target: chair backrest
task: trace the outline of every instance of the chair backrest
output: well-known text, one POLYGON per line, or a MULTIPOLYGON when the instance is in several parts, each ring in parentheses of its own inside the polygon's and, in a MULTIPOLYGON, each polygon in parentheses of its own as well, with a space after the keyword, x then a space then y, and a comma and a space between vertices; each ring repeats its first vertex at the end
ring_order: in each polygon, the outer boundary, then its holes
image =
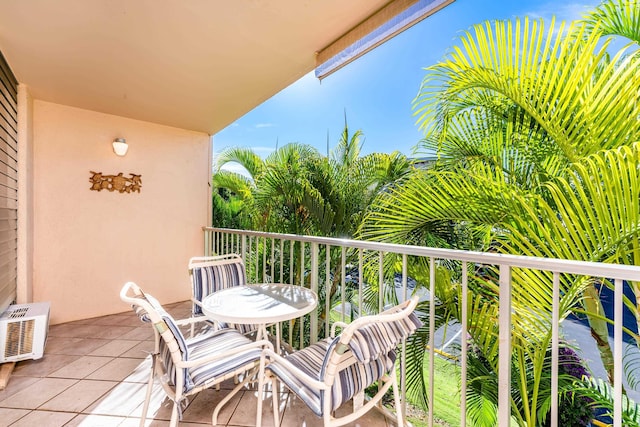
MULTIPOLYGON (((354 393, 367 387, 380 378, 387 372, 391 373, 395 364, 396 356, 396 347, 404 340, 418 329, 423 324, 413 312, 419 300, 416 296, 377 315, 365 316, 357 319, 343 329, 342 333, 331 342, 322 365, 319 379, 332 387, 332 400, 330 405, 332 410, 337 409, 344 402, 352 397, 354 393)), ((326 397, 322 392, 321 401, 326 397)))
MULTIPOLYGON (((241 257, 236 254, 231 254, 227 255, 206 257, 195 257, 190 259, 189 264, 189 269, 192 287, 192 291, 193 299, 199 302, 206 296, 216 291, 227 288, 246 284, 246 273, 244 263, 241 257)), ((200 306, 193 304, 193 315, 201 315, 202 311, 200 306)))
POLYGON ((414 297, 402 303, 376 315, 366 316, 357 319, 344 328, 339 337, 336 347, 336 353, 341 354, 349 349, 360 363, 367 363, 381 356, 387 355, 391 351, 395 350, 399 343, 415 332, 423 324, 414 312, 418 302, 418 296, 414 297))
POLYGON ((178 384, 183 387, 184 393, 193 388, 193 383, 186 368, 179 371, 175 368, 176 361, 185 361, 189 359, 188 349, 185 338, 174 319, 160 304, 153 296, 142 291, 142 289, 133 282, 128 282, 123 287, 120 293, 121 300, 131 305, 133 309, 143 321, 152 323, 156 340, 156 350, 161 361, 163 370, 168 376, 169 384, 175 387, 178 384))

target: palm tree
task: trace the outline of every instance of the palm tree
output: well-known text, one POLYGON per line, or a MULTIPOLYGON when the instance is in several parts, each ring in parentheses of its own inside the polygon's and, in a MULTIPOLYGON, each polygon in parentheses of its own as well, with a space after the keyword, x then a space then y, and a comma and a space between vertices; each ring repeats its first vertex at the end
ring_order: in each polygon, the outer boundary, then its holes
MULTIPOLYGON (((242 211, 251 218, 254 228, 264 231, 349 238, 353 237, 373 199, 382 191, 389 191, 399 185, 413 167, 411 162, 398 151, 390 154, 374 153, 362 157, 363 131, 350 132, 345 115, 345 124, 336 147, 326 156, 322 156, 316 149, 307 145, 296 143, 284 145, 263 160, 252 150, 244 148, 229 148, 218 156, 214 179, 215 186, 229 191, 244 202, 242 211), (247 169, 249 177, 220 169, 229 162, 238 163, 247 169)), ((335 250, 330 252, 332 286, 319 294, 330 300, 332 307, 338 304, 338 285, 341 281, 340 252, 335 250)), ((295 265, 299 259, 299 250, 294 253, 295 265)), ((354 295, 354 289, 347 290, 349 295, 354 295)), ((299 274, 300 269, 295 269, 292 274, 299 274)), ((357 254, 348 253, 349 259, 357 254)), ((320 256, 327 257, 323 251, 320 256)))
MULTIPOLYGON (((414 107, 425 136, 420 148, 436 151, 440 159, 431 171, 413 174, 402 186, 378 196, 360 232, 361 237, 396 243, 411 241, 439 223, 453 221, 467 234, 475 237, 468 248, 528 255, 630 264, 640 264, 640 212, 639 149, 635 142, 640 139, 640 57, 637 53, 639 4, 633 1, 611 1, 602 5, 584 21, 566 25, 526 19, 477 25, 463 35, 454 50, 441 62, 428 68, 414 107), (602 37, 607 34, 624 34, 633 41, 610 57, 610 40, 602 37)), ((520 425, 536 425, 547 414, 549 397, 543 388, 551 321, 551 287, 549 278, 539 272, 514 271, 513 280, 514 377, 521 376, 512 393, 514 414, 520 425)), ((587 312, 606 367, 613 371, 605 318, 595 315, 601 307, 593 281, 568 277, 562 281, 561 316, 578 309, 587 312)), ((475 277, 471 299, 477 306, 469 322, 471 336, 489 367, 496 373, 495 325, 486 319, 498 319, 485 297, 496 291, 493 281, 475 277)), ((479 425, 491 425, 490 416, 480 410, 469 413, 479 425)), ((633 284, 639 302, 640 289, 633 284)))

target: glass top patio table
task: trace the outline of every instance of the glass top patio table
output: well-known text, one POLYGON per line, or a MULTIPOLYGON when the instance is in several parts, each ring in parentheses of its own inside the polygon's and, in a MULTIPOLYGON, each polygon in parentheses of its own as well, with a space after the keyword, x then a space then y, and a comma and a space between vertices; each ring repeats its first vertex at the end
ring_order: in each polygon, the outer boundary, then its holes
MULTIPOLYGON (((309 289, 295 285, 267 283, 232 287, 215 292, 203 299, 202 304, 203 313, 208 317, 218 321, 239 324, 255 324, 259 326, 257 339, 266 338, 266 325, 296 318, 301 317, 310 312, 317 306, 318 296, 309 289)), ((277 328, 278 342, 279 346, 279 328, 277 328)))

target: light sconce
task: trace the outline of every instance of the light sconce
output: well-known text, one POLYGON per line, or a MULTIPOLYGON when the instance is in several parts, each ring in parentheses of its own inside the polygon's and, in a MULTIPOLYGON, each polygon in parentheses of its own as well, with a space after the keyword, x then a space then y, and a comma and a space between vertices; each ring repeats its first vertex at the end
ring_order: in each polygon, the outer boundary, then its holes
POLYGON ((119 156, 125 156, 127 152, 128 148, 128 144, 127 144, 125 139, 123 138, 116 138, 112 143, 115 154, 119 156))

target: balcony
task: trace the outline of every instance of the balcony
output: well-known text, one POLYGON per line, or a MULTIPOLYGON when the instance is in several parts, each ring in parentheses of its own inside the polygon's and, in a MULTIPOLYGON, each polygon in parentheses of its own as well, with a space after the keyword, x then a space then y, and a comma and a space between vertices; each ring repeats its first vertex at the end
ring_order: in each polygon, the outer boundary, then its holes
MULTIPOLYGON (((153 336, 151 326, 141 322, 132 310, 122 313, 51 326, 44 357, 35 361, 23 361, 18 363, 6 389, 0 392, 0 424, 6 426, 43 426, 50 427, 73 426, 138 426, 150 367, 148 352, 153 351, 153 336)), ((193 397, 183 415, 182 427, 210 426, 212 409, 225 394, 225 389, 234 388, 232 382, 218 390, 206 390, 193 397)), ((218 426, 255 426, 256 397, 255 390, 243 391, 222 409, 218 426)), ((282 400, 282 426, 321 426, 321 421, 298 400, 287 394, 286 401, 282 400)), ((164 395, 158 383, 153 396, 147 421, 148 426, 167 426, 171 415, 171 402, 162 400, 164 395)), ((351 426, 383 427, 392 426, 381 412, 372 411, 351 426)), ((166 305, 167 310, 176 318, 189 317, 191 308, 190 301, 166 305)), ((262 422, 267 427, 273 424, 268 399, 262 422)))
MULTIPOLYGON (((276 234, 239 230, 204 228, 205 254, 240 253, 245 261, 249 281, 253 283, 289 281, 312 289, 319 294, 322 304, 312 313, 299 321, 296 326, 283 325, 283 339, 294 348, 323 337, 329 323, 338 319, 349 319, 356 313, 379 311, 386 303, 384 296, 395 295, 401 299, 419 286, 411 284, 407 271, 410 258, 424 258, 431 267, 446 261, 465 272, 470 265, 495 266, 499 274, 493 278, 500 290, 495 321, 500 367, 510 366, 513 347, 513 304, 520 296, 512 293, 512 275, 521 269, 530 269, 550 272, 553 304, 549 313, 552 387, 557 389, 560 339, 566 332, 566 320, 560 320, 560 278, 564 275, 607 277, 615 283, 612 345, 614 358, 613 426, 622 426, 623 383, 632 398, 623 367, 630 348, 623 340, 622 303, 622 286, 624 281, 640 281, 640 267, 511 256, 328 238, 276 234), (400 259, 398 280, 392 284, 384 277, 385 261, 394 256, 400 259), (371 285, 378 286, 378 308, 364 304, 364 288, 371 285), (364 282, 364 270, 378 270, 378 283, 364 282), (331 289, 339 303, 330 305, 324 289, 331 289), (348 288, 357 292, 347 295, 348 288)), ((7 426, 138 425, 149 366, 147 354, 152 348, 152 333, 149 325, 141 323, 132 311, 51 326, 44 358, 37 361, 23 361, 18 364, 7 388, 0 393, 0 409, 7 426)), ((422 290, 425 303, 429 336, 425 372, 428 402, 434 402, 425 417, 428 425, 437 425, 438 395, 435 361, 440 343, 436 341, 436 318, 427 314, 434 313, 435 272, 422 290)), ((221 411, 220 426, 253 426, 255 421, 256 390, 245 390, 221 411)), ((220 392, 211 389, 196 396, 184 413, 183 426, 210 425, 211 410, 224 394, 224 386, 220 392)), ((283 426, 320 425, 320 421, 292 394, 283 403, 283 426)), ((457 401, 460 407, 460 419, 465 420, 467 380, 467 340, 460 340, 456 363, 460 370, 461 384, 455 396, 445 397, 457 401)), ((148 425, 165 425, 170 417, 170 404, 162 402, 163 394, 158 385, 152 401, 148 425)), ((509 386, 499 388, 498 425, 509 425, 511 421, 509 386)), ((372 411, 352 425, 389 426, 395 425, 385 409, 372 411)), ((407 356, 403 350, 400 354, 399 376, 405 406, 407 401, 407 356)), ((459 307, 463 321, 460 325, 461 336, 468 336, 469 303, 462 292, 459 307)), ((190 315, 190 302, 180 302, 165 305, 175 318, 184 318, 190 315)), ((509 384, 513 379, 508 368, 499 370, 498 384, 509 384)), ((466 290, 470 279, 463 272, 459 284, 466 290)), ((558 397, 551 399, 552 414, 558 414, 558 397)), ((271 425, 268 402, 263 419, 266 425, 271 425)))

